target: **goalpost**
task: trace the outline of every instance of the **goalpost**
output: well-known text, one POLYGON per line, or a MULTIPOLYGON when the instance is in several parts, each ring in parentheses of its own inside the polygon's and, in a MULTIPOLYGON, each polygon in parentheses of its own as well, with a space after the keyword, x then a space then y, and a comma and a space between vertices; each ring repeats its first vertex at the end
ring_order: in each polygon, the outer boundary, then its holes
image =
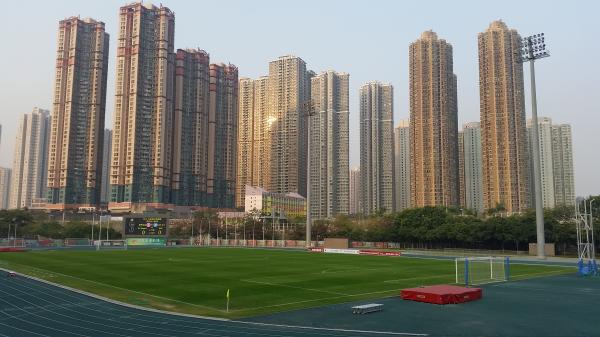
POLYGON ((475 257, 455 258, 456 284, 463 284, 466 286, 483 284, 487 283, 508 281, 510 272, 510 263, 508 257, 488 257, 475 257))
POLYGON ((96 250, 115 249, 123 249, 127 250, 127 241, 125 240, 98 240, 95 242, 96 248, 96 250))

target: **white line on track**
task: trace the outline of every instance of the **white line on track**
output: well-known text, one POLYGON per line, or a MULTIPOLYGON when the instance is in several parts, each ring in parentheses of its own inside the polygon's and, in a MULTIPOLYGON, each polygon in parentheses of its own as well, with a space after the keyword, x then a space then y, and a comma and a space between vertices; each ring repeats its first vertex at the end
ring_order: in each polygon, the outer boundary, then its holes
MULTIPOLYGON (((22 310, 28 312, 32 316, 38 317, 41 319, 71 327, 70 330, 83 330, 92 331, 94 334, 99 333, 105 333, 105 331, 92 328, 79 324, 73 324, 75 320, 84 323, 96 325, 99 325, 105 328, 108 327, 107 325, 87 320, 74 317, 56 312, 42 307, 24 299, 24 297, 19 297, 12 293, 5 292, 0 290, 0 293, 4 293, 8 296, 17 298, 18 301, 24 302, 37 309, 41 309, 41 313, 37 314, 32 311, 27 311, 20 308, 22 310), (52 318, 42 315, 42 312, 47 312, 56 316, 65 317, 65 320, 60 320, 52 318)), ((123 336, 132 336, 130 335, 113 332, 109 334, 123 336)), ((145 333, 160 336, 166 336, 168 335, 156 334, 158 333, 143 332, 145 333)), ((128 331, 141 332, 141 331, 132 329, 128 329, 128 331)), ((5 300, 0 299, 1 302, 5 300)), ((13 289, 15 288, 9 287, 7 287, 13 289)), ((9 304, 14 305, 9 302, 9 304)))
MULTIPOLYGON (((56 287, 96 299, 128 308, 135 309, 145 312, 164 314, 176 317, 178 316, 183 317, 200 319, 212 321, 219 321, 223 323, 232 323, 280 328, 307 330, 314 331, 309 335, 323 335, 319 332, 324 331, 346 333, 389 335, 424 336, 429 334, 401 332, 394 332, 359 330, 355 330, 328 328, 286 325, 244 321, 193 315, 166 311, 134 305, 114 300, 84 291, 41 279, 25 274, 18 273, 22 276, 32 280, 40 282, 47 285, 56 287)), ((232 327, 220 327, 218 328, 208 328, 202 331, 200 334, 215 336, 223 336, 207 333, 207 331, 241 332, 230 329, 232 327)), ((382 293, 401 290, 399 289, 393 289, 395 290, 381 291, 344 296, 331 297, 328 299, 336 298, 340 298, 365 295, 377 293, 382 293)), ((257 333, 243 331, 244 335, 257 335, 257 333)), ((270 336, 279 336, 284 337, 288 335, 281 335, 267 334, 270 336)), ((280 331, 285 333, 287 331, 279 330, 267 332, 276 332, 280 331)), ((9 272, 4 268, 0 268, 1 271, 9 272)), ((334 337, 330 334, 324 334, 324 336, 329 336, 334 337)), ((288 305, 294 303, 287 303, 281 305, 288 305)), ((12 317, 18 320, 23 320, 16 317, 12 317)), ((35 325, 42 326, 38 324, 32 323, 35 325)), ((254 308, 245 310, 253 310, 254 308)))
MULTIPOLYGON (((73 306, 74 304, 56 296, 45 293, 38 297, 36 299, 49 303, 53 308, 51 309, 61 308, 66 311, 70 311, 78 315, 90 317, 92 319, 96 319, 98 316, 89 315, 84 312, 71 309, 63 305, 57 304, 61 301, 69 303, 73 306), (57 299, 57 302, 53 302, 43 299, 43 296, 48 296, 57 299)), ((85 322, 89 325, 99 325, 105 328, 114 327, 114 326, 79 318, 75 316, 69 316, 61 314, 53 310, 48 309, 44 306, 31 304, 37 309, 54 313, 55 315, 64 316, 71 320, 85 322)), ((21 293, 25 295, 18 297, 19 300, 32 303, 23 299, 28 296, 34 296, 30 293, 26 293, 23 291, 5 284, 4 286, 21 293)), ((122 328, 124 330, 143 333, 145 335, 169 336, 151 332, 136 330, 131 328, 127 329, 122 328)), ((170 329, 163 329, 156 327, 152 327, 153 329, 160 330, 165 330, 169 332, 183 332, 185 331, 170 329)), ((148 326, 135 324, 128 322, 129 325, 136 326, 142 328, 148 328, 148 326)), ((95 310, 93 310, 100 313, 100 317, 106 314, 96 310, 95 310)), ((114 331, 113 334, 121 335, 115 332, 114 331)), ((89 308, 85 308, 85 310, 90 310, 89 308)))
POLYGON ((310 327, 302 326, 287 325, 266 323, 254 322, 240 321, 236 322, 247 324, 251 324, 265 326, 271 326, 291 328, 301 329, 314 330, 344 332, 348 332, 364 334, 383 334, 394 335, 417 336, 428 336, 428 334, 417 333, 397 332, 374 331, 364 330, 339 329, 329 328, 310 327))
MULTIPOLYGON (((42 334, 32 331, 15 327, 13 323, 13 325, 9 325, 2 323, 0 323, 0 325, 17 330, 25 332, 28 336, 35 335, 41 336, 50 337, 50 336, 42 334)), ((5 336, 7 335, 2 335, 5 336)))

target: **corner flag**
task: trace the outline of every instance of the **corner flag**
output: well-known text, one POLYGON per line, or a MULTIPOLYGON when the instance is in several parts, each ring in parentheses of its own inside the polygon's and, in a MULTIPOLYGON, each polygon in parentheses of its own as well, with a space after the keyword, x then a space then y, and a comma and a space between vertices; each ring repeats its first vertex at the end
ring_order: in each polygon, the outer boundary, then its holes
POLYGON ((227 299, 231 298, 230 297, 230 289, 228 289, 226 295, 227 299))

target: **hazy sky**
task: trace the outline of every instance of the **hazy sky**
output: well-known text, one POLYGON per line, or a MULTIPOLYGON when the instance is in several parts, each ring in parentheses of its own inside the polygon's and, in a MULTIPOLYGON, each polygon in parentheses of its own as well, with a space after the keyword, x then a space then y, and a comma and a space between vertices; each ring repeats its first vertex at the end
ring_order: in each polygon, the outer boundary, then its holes
MULTIPOLYGON (((571 123, 573 132, 576 191, 578 195, 599 194, 600 100, 600 48, 598 43, 600 2, 590 1, 355 1, 343 0, 261 1, 257 0, 199 1, 164 0, 163 5, 174 11, 176 16, 175 48, 198 47, 209 52, 213 63, 230 62, 238 66, 241 77, 256 77, 267 74, 269 61, 288 53, 304 58, 309 68, 317 72, 330 69, 350 73, 350 134, 351 166, 359 166, 358 89, 362 83, 372 80, 390 82, 394 87, 395 124, 408 117, 408 46, 425 30, 432 29, 454 46, 454 69, 458 79, 459 124, 479 120, 477 33, 486 29, 491 21, 501 19, 523 36, 544 31, 552 57, 536 62, 539 115, 551 117, 555 123, 571 123)), ((3 127, 0 149, 0 166, 11 167, 15 133, 19 116, 36 106, 51 109, 58 21, 69 16, 91 17, 103 21, 110 36, 110 45, 106 127, 112 128, 112 113, 114 106, 114 77, 118 8, 127 2, 110 0, 94 1, 74 0, 30 1, 10 1, 10 7, 0 11, 0 29, 3 33, 0 57, 0 123, 3 127)), ((529 118, 531 110, 527 99, 527 113, 529 118)), ((526 65, 526 79, 529 73, 526 65)))

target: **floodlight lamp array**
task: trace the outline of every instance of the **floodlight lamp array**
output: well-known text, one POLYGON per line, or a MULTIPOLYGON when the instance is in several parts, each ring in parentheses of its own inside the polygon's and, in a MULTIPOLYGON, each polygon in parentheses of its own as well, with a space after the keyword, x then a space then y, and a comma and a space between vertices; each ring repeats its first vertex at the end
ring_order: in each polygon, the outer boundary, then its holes
POLYGON ((539 33, 526 37, 522 38, 521 43, 521 58, 523 62, 534 60, 550 56, 546 48, 544 33, 539 33))

